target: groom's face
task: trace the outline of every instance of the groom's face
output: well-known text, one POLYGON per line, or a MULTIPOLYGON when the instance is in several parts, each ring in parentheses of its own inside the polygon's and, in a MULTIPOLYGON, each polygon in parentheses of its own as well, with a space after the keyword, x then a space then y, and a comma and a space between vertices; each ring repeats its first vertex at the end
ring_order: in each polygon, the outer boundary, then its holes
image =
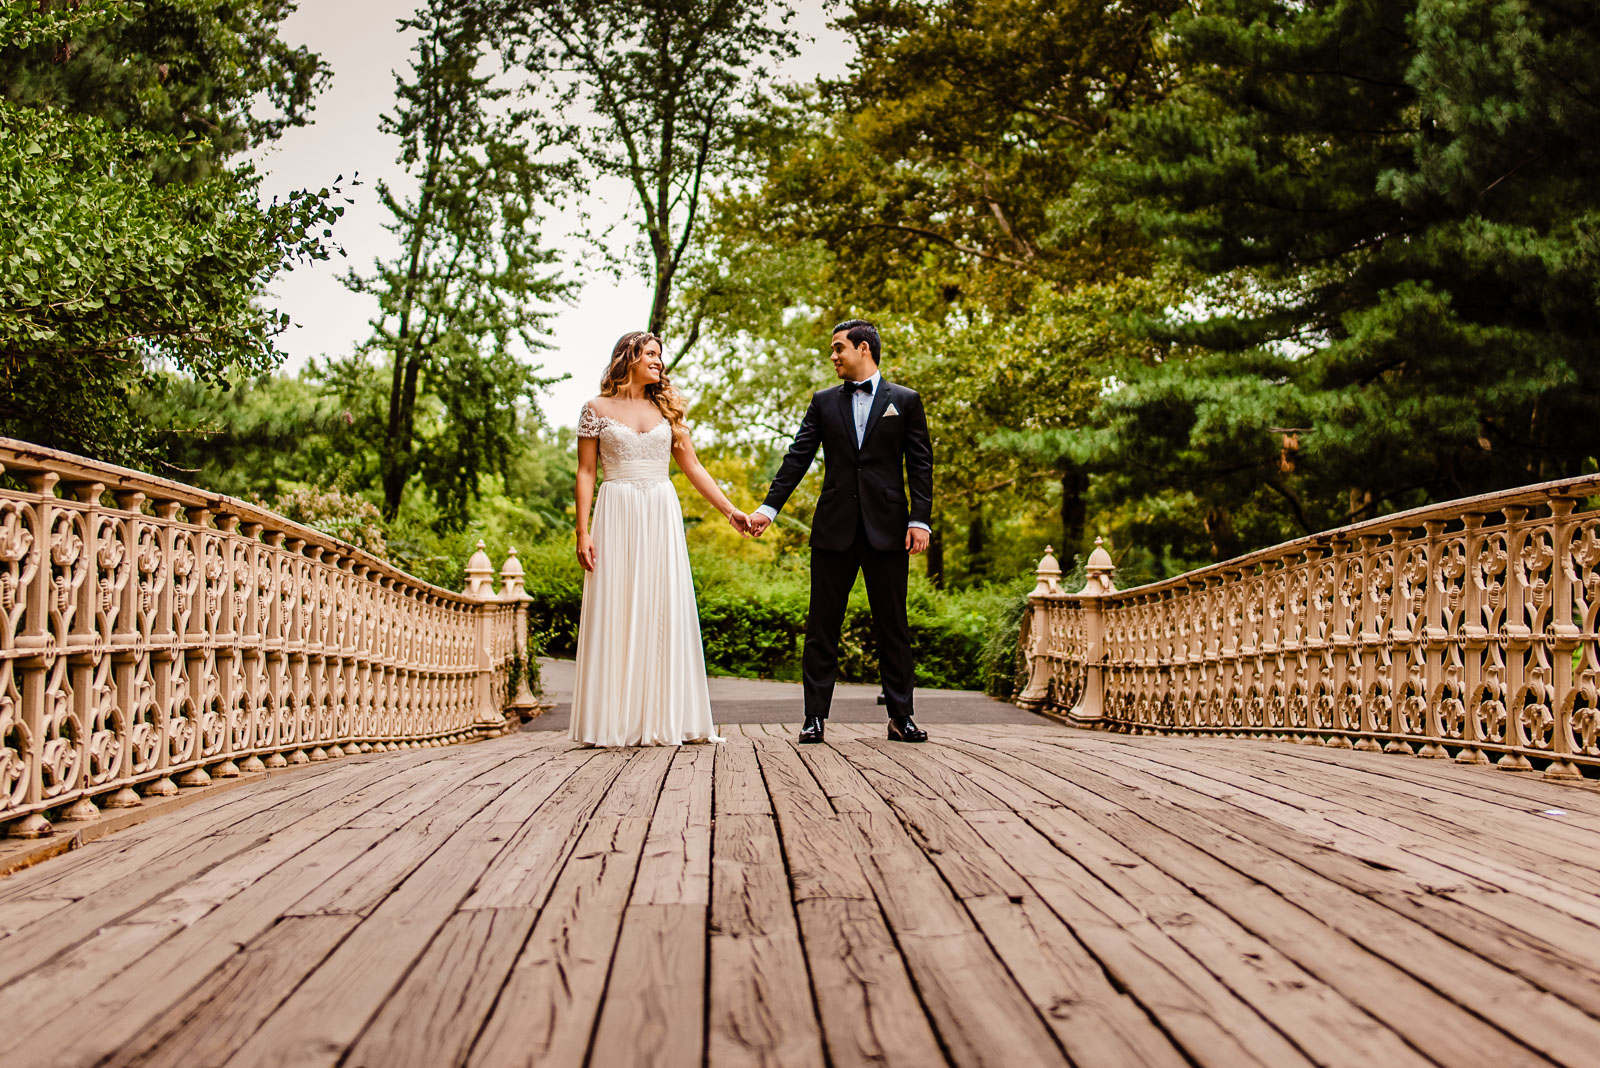
POLYGON ((833 334, 831 346, 831 358, 840 379, 856 382, 863 381, 871 377, 876 368, 871 356, 870 348, 866 342, 855 344, 848 339, 847 331, 840 331, 833 334))

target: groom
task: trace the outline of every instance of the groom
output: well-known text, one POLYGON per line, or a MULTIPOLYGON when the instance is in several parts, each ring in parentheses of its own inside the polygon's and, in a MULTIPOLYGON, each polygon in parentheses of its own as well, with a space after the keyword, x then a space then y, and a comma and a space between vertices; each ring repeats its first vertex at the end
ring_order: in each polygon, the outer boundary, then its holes
POLYGON ((834 327, 830 358, 843 385, 816 393, 764 502, 750 518, 752 533, 758 536, 771 524, 810 466, 820 444, 825 450, 825 472, 811 530, 811 592, 803 656, 805 717, 799 742, 822 742, 836 679, 841 629, 858 568, 865 577, 889 718, 888 739, 922 743, 928 734, 912 721, 914 671, 906 606, 909 557, 928 548, 932 501, 932 450, 923 404, 917 392, 884 380, 878 370, 882 345, 875 325, 853 318, 834 327))

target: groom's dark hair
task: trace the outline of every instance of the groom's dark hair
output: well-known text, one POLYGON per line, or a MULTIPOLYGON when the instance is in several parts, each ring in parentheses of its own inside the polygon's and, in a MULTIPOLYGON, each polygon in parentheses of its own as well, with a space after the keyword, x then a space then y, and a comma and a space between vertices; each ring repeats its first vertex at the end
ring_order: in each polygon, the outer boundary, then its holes
POLYGON ((847 340, 854 346, 866 341, 875 366, 881 362, 881 343, 878 331, 874 324, 862 319, 851 319, 842 322, 835 326, 832 333, 836 334, 842 331, 848 331, 847 340))

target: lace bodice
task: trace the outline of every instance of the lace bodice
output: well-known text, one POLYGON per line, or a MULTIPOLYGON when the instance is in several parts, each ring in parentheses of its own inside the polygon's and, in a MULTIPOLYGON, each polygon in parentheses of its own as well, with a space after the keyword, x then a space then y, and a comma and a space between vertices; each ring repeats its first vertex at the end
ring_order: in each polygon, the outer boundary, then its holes
POLYGON ((582 410, 578 426, 578 437, 599 438, 599 458, 605 482, 653 483, 668 480, 673 437, 669 422, 664 418, 648 432, 641 433, 615 419, 598 414, 586 403, 582 410))

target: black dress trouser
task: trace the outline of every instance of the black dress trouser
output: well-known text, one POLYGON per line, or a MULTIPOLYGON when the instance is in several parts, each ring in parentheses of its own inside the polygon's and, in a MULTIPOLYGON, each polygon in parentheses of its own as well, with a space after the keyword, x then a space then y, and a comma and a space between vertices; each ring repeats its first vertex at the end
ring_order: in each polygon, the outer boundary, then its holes
POLYGON ((842 626, 858 569, 863 575, 868 595, 884 693, 890 718, 910 718, 913 708, 914 669, 906 605, 910 554, 903 548, 885 552, 870 547, 864 528, 859 526, 852 547, 841 551, 811 549, 811 593, 802 660, 805 715, 827 718, 836 681, 842 626))

